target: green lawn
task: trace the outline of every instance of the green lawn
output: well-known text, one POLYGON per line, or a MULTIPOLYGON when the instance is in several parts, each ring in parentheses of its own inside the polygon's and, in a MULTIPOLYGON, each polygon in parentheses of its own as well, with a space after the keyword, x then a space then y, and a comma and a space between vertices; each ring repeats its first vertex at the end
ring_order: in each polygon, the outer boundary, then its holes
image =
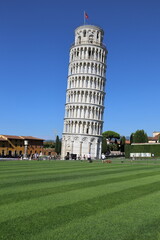
POLYGON ((132 162, 125 160, 121 164, 121 159, 117 159, 110 164, 104 163, 103 165, 100 160, 92 163, 76 161, 0 161, 0 239, 7 240, 109 240, 155 240, 160 239, 160 164, 155 160, 132 162))

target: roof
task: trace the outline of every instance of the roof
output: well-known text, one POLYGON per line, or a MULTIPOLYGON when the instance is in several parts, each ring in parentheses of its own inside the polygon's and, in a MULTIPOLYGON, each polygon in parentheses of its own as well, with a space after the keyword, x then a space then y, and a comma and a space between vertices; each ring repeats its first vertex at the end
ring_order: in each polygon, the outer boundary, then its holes
POLYGON ((125 140, 125 144, 130 144, 130 140, 125 140))
POLYGON ((43 140, 44 142, 44 139, 34 137, 30 136, 22 136, 23 139, 30 140, 43 140))
POLYGON ((39 140, 43 141, 44 139, 34 137, 30 136, 22 136, 8 135, 1 135, 0 138, 4 140, 3 141, 7 140, 8 139, 25 140, 39 140))
POLYGON ((0 141, 8 141, 6 139, 0 136, 0 141))
POLYGON ((148 137, 148 140, 158 140, 160 136, 160 134, 159 134, 154 137, 148 137))
POLYGON ((1 135, 5 137, 5 138, 12 139, 19 139, 21 140, 24 139, 19 136, 9 135, 1 135))

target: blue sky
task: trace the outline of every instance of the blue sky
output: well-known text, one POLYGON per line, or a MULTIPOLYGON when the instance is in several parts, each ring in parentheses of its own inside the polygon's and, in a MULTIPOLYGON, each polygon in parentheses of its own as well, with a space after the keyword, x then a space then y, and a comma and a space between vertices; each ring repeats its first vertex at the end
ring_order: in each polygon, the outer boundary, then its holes
POLYGON ((0 113, 0 134, 23 135, 30 135, 47 139, 54 139, 56 134, 61 136, 63 129, 63 121, 68 69, 69 51, 71 45, 74 41, 74 32, 75 28, 83 24, 83 11, 85 10, 89 16, 88 24, 101 26, 105 32, 104 42, 107 46, 108 51, 107 68, 106 78, 107 78, 103 131, 111 130, 115 131, 123 135, 128 136, 138 129, 143 129, 151 136, 153 131, 160 131, 159 119, 160 119, 159 95, 160 83, 160 0, 136 0, 132 1, 122 0, 101 0, 97 1, 89 0, 82 0, 78 2, 73 1, 29 0, 0 0, 0 92, 1 96, 0 113))

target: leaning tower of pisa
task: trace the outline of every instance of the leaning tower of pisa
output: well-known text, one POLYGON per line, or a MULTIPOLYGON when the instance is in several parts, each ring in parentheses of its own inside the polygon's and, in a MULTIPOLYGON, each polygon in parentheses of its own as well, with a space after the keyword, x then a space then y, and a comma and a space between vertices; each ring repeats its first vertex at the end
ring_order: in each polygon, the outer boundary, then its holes
POLYGON ((66 95, 65 113, 64 122, 64 128, 62 138, 62 149, 61 156, 63 160, 67 155, 70 159, 73 157, 79 157, 84 158, 90 153, 92 159, 100 158, 101 154, 102 137, 103 119, 104 105, 105 89, 106 77, 105 79, 106 67, 106 60, 107 50, 103 43, 103 39, 104 31, 99 27, 91 25, 83 25, 75 29, 75 41, 70 50, 70 55, 68 77, 68 83, 66 95))

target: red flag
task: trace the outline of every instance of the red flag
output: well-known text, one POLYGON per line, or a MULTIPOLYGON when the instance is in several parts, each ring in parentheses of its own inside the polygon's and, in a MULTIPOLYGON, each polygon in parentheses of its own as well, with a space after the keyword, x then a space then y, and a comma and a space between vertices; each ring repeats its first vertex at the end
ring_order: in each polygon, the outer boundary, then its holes
POLYGON ((89 17, 87 13, 85 11, 85 18, 88 19, 89 17))

